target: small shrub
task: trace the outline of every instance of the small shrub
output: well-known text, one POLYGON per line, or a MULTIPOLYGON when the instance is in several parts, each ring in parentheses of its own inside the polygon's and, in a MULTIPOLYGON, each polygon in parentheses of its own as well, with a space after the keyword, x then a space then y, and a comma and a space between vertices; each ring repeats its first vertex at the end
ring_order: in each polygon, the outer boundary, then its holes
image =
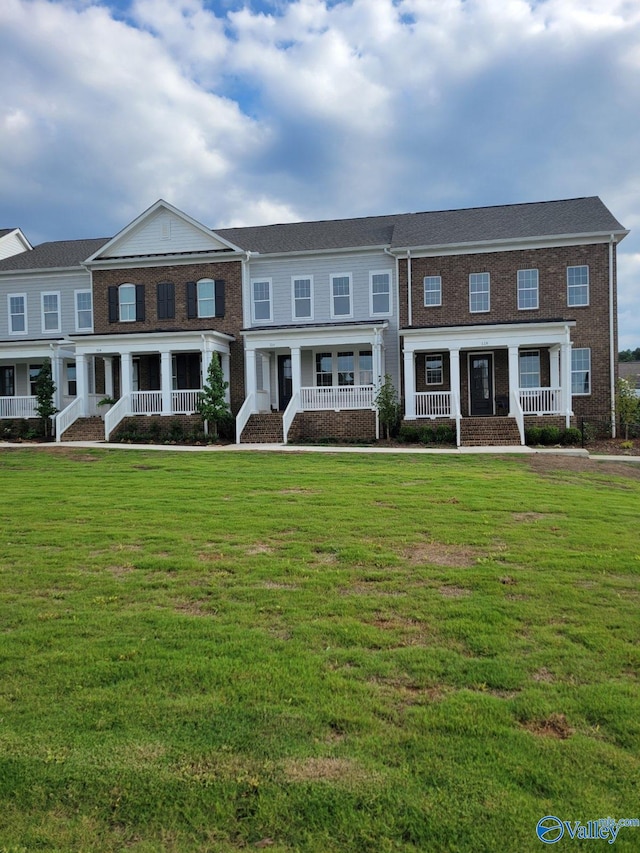
POLYGON ((184 441, 184 429, 182 423, 179 421, 173 421, 170 426, 169 431, 168 437, 170 441, 178 443, 184 441))
POLYGON ((406 443, 417 443, 419 440, 419 428, 415 425, 405 423, 400 428, 398 435, 398 441, 406 443))
POLYGON ((454 428, 450 424, 441 423, 436 426, 435 431, 435 440, 437 444, 455 444, 456 437, 454 428))
POLYGON ((541 443, 544 445, 554 445, 559 443, 561 434, 560 428, 555 426, 546 426, 541 429, 541 443))
POLYGON ((426 445, 431 444, 435 442, 435 432, 433 426, 423 426, 419 428, 419 439, 420 443, 426 445))
POLYGON ((569 427, 562 432, 560 439, 562 444, 568 446, 572 445, 574 446, 580 444, 582 439, 581 432, 577 427, 569 427))
POLYGON ((526 444, 531 446, 540 445, 542 442, 542 428, 538 426, 530 426, 525 431, 525 440, 526 444))
POLYGON ((631 449, 635 446, 632 440, 625 440, 621 442, 621 448, 626 449, 631 449))

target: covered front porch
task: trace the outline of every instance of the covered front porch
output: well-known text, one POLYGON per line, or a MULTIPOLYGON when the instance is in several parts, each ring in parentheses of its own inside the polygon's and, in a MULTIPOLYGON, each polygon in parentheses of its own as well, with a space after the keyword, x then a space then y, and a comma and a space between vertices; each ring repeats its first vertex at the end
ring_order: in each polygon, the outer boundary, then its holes
POLYGON ((106 440, 125 417, 140 415, 186 415, 195 413, 213 354, 218 353, 226 382, 230 379, 230 343, 233 337, 219 332, 179 332, 175 333, 150 333, 127 336, 94 336, 78 338, 76 342, 76 362, 77 398, 57 416, 57 439, 78 419, 92 417, 102 408, 106 440), (93 371, 100 375, 103 394, 92 392, 91 379, 93 371))
POLYGON ((405 329, 401 332, 404 338, 403 364, 405 420, 448 418, 455 420, 458 446, 461 442, 461 423, 463 419, 501 417, 512 418, 517 425, 520 443, 524 444, 524 416, 562 416, 569 427, 571 414, 571 349, 570 328, 575 324, 562 321, 542 323, 520 323, 465 327, 405 329))
POLYGON ((300 327, 245 331, 246 399, 236 418, 236 434, 238 444, 251 416, 271 414, 274 422, 281 431, 281 438, 286 444, 294 419, 302 413, 374 411, 378 384, 385 371, 383 334, 388 324, 375 325, 358 323, 336 327, 332 326, 300 327))
POLYGON ((5 420, 32 419, 38 417, 36 410, 37 402, 35 384, 39 373, 46 361, 50 362, 53 380, 56 388, 53 403, 59 410, 72 402, 76 394, 75 356, 73 345, 66 341, 17 342, 0 353, 0 419, 5 420))

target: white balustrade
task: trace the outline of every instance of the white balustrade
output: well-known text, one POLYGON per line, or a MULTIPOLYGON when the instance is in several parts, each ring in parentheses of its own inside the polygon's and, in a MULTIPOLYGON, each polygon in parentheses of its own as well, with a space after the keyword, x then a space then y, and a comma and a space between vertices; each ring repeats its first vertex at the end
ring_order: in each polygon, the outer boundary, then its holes
POLYGON ((416 417, 422 418, 451 417, 451 392, 445 391, 440 392, 419 392, 415 394, 416 417))
POLYGON ((172 393, 172 413, 177 414, 192 414, 197 412, 197 406, 199 398, 202 392, 201 390, 174 390, 172 393))
POLYGON ((35 396, 9 396, 5 397, 0 397, 0 418, 10 419, 17 418, 32 418, 37 417, 35 410, 37 400, 35 396))
POLYGON ((136 391, 130 393, 130 412, 132 415, 143 414, 162 414, 162 391, 136 391))
POLYGON ((518 390, 512 389, 510 393, 511 415, 514 416, 517 424, 520 436, 520 441, 521 445, 524 445, 525 441, 524 413, 520 401, 518 390))
POLYGON ((519 400, 522 410, 525 415, 533 414, 538 415, 557 414, 561 414, 561 388, 523 388, 519 389, 519 400))
POLYGON ((300 389, 299 409, 303 411, 325 410, 364 409, 374 409, 375 388, 370 385, 361 385, 359 386, 337 386, 315 387, 304 387, 300 389))
POLYGON ((105 440, 108 441, 111 434, 120 423, 129 413, 130 394, 125 394, 117 400, 105 414, 104 418, 105 436, 105 440))

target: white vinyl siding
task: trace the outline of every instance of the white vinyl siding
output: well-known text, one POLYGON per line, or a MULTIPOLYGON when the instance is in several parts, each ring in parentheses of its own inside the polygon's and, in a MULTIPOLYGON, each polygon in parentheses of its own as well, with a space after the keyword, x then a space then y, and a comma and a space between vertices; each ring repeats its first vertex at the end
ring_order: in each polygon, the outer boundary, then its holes
POLYGON ((567 305, 570 307, 585 306, 589 306, 589 267, 585 265, 581 266, 572 266, 567 268, 567 305))
POLYGON ((330 278, 331 286, 331 319, 340 319, 351 318, 353 315, 352 292, 352 273, 342 273, 340 274, 332 274, 330 278))
POLYGON ((313 279, 310 275, 306 277, 292 277, 292 314, 294 320, 313 318, 313 279))
POLYGON ((471 313, 481 313, 490 311, 490 273, 473 273, 469 275, 469 309, 471 313))
POLYGON ((8 302, 9 333, 13 335, 22 335, 28 333, 27 314, 27 298, 25 293, 20 294, 9 294, 7 298, 8 302))
POLYGON ((77 332, 86 331, 91 331, 93 327, 92 300, 92 292, 88 290, 81 291, 77 289, 74 293, 75 305, 75 327, 77 332))
POLYGON ((518 310, 532 310, 539 308, 539 275, 537 269, 524 269, 517 272, 518 306, 518 310))
POLYGON ((437 307, 442 305, 442 278, 439 276, 428 276, 424 277, 424 303, 425 307, 437 307))
POLYGON ((372 316, 389 316, 391 312, 391 274, 386 271, 375 271, 370 273, 370 312, 372 316))
POLYGON ((60 316, 60 294, 57 292, 43 292, 41 295, 41 327, 43 333, 59 333, 61 329, 60 316))
POLYGON ((588 348, 579 348, 571 350, 572 395, 589 395, 591 392, 591 350, 588 348))
POLYGON ((254 322, 272 322, 272 308, 271 291, 272 283, 269 278, 264 280, 252 280, 251 284, 252 294, 252 316, 254 322))

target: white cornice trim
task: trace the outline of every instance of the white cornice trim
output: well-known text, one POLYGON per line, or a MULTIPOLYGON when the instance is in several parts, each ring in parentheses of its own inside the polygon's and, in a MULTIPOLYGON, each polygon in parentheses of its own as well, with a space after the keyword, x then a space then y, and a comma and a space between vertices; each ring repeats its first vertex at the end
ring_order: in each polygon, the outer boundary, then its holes
MULTIPOLYGON (((500 240, 480 241, 430 246, 422 246, 394 247, 389 250, 393 253, 402 256, 410 251, 412 257, 429 257, 447 255, 453 255, 553 248, 571 245, 582 245, 610 243, 612 236, 612 231, 587 234, 571 234, 525 238, 511 238, 500 240)), ((619 239, 615 242, 620 242, 630 231, 624 230, 613 233, 619 239)))
POLYGON ((194 253, 190 254, 141 256, 122 258, 109 258, 85 261, 82 266, 89 270, 112 269, 124 269, 154 267, 171 265, 176 266, 198 263, 203 263, 239 261, 245 257, 246 253, 241 250, 235 251, 231 254, 222 254, 214 251, 194 253))

